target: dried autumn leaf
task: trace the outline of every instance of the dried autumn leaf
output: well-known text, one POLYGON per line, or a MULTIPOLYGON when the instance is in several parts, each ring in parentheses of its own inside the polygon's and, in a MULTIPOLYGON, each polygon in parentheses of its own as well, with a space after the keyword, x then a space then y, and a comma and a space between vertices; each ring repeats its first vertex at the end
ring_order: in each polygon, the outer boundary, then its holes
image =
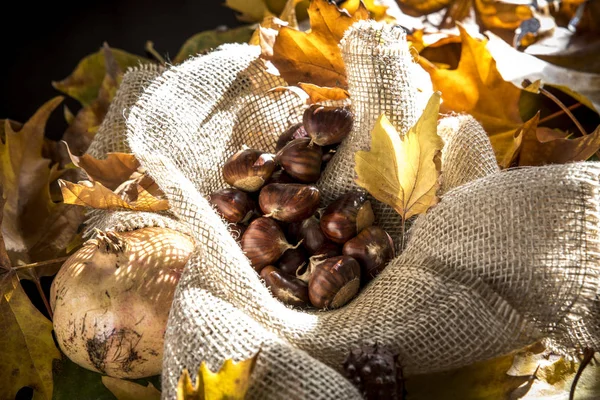
POLYGON ((323 87, 307 83, 299 83, 298 86, 305 91, 308 95, 311 103, 317 103, 325 101, 336 101, 345 100, 350 97, 349 93, 344 89, 336 87, 323 87))
POLYGON ((98 182, 92 183, 88 181, 84 181, 77 184, 59 179, 59 184, 66 204, 70 204, 90 207, 95 209, 114 210, 123 209, 137 211, 146 211, 150 212, 163 211, 169 208, 168 201, 163 199, 159 199, 151 195, 142 187, 138 187, 137 199, 129 203, 112 191, 108 189, 98 182))
POLYGON ((223 399, 234 400, 243 400, 249 387, 250 377, 255 366, 258 353, 251 358, 238 362, 234 362, 230 359, 226 360, 218 372, 214 373, 207 366, 205 362, 202 362, 199 368, 195 385, 193 385, 188 370, 184 369, 179 380, 177 391, 177 400, 219 400, 223 399))
POLYGON ((378 200, 393 207, 405 220, 414 215, 423 213, 438 201, 436 194, 439 184, 438 179, 440 174, 441 162, 440 153, 444 143, 437 133, 437 122, 439 110, 440 95, 437 91, 430 99, 423 113, 415 125, 402 138, 384 114, 379 117, 371 133, 372 138, 370 151, 358 151, 355 155, 357 178, 356 182, 378 200))
MULTIPOLYGON (((524 134, 519 155, 519 166, 536 166, 557 163, 563 163, 580 161, 584 161, 588 159, 600 149, 600 126, 598 126, 593 133, 573 139, 569 139, 566 134, 552 130, 548 128, 538 128, 525 131, 524 134)), ((536 125, 539 120, 539 112, 534 118, 536 125)))
POLYGON ((70 154, 72 160, 75 165, 83 169, 91 180, 102 183, 105 187, 111 190, 115 190, 120 185, 128 179, 140 166, 139 162, 133 154, 121 153, 108 153, 106 159, 96 159, 89 154, 85 154, 81 157, 75 156, 70 154))
POLYGON ((161 396, 161 392, 157 390, 150 382, 146 387, 137 383, 122 379, 106 376, 101 377, 102 382, 118 400, 160 400, 161 396))
POLYGON ((180 63, 192 56, 203 53, 207 51, 215 48, 224 43, 245 43, 249 41, 254 31, 253 26, 241 26, 241 27, 230 29, 217 29, 209 31, 200 32, 186 40, 173 60, 174 65, 180 63))
MULTIPOLYGON (((18 391, 24 386, 28 386, 34 389, 34 398, 51 400, 53 391, 52 370, 52 360, 61 357, 60 353, 54 344, 52 336, 52 323, 41 314, 33 305, 23 290, 6 252, 4 242, 0 231, 0 320, 2 324, 0 331, 0 356, 2 360, 0 364, 0 399, 14 399, 18 391)), ((4 205, 1 187, 0 189, 0 224, 2 224, 2 210, 4 205)))
POLYGON ((50 169, 50 161, 42 156, 45 126, 49 116, 62 100, 61 96, 46 102, 23 126, 5 121, 3 132, 4 140, 0 142, 0 183, 3 187, 6 200, 2 230, 8 252, 14 265, 46 260, 57 256, 71 240, 83 218, 82 210, 60 203, 53 202, 50 195, 50 185, 60 173, 55 166, 50 169))
POLYGON ((84 154, 90 144, 107 112, 111 102, 115 95, 122 78, 123 73, 113 54, 112 50, 105 44, 102 50, 104 54, 105 68, 106 73, 99 89, 97 98, 86 105, 77 113, 73 122, 67 129, 63 136, 63 140, 68 143, 71 151, 75 154, 84 154))
POLYGON ((362 2, 366 8, 369 12, 372 19, 379 21, 383 19, 386 15, 388 7, 379 3, 374 0, 346 0, 340 4, 340 8, 346 9, 352 16, 358 10, 362 2))
POLYGON ((519 101, 522 91, 511 83, 504 80, 496 68, 496 62, 487 49, 485 41, 479 41, 471 37, 463 27, 459 25, 460 34, 462 42, 461 58, 457 69, 453 70, 439 69, 423 58, 419 59, 421 66, 430 74, 434 90, 442 91, 442 112, 452 111, 469 113, 483 126, 489 137, 495 152, 498 163, 503 167, 508 167, 514 158, 519 147, 519 136, 524 123, 521 118, 519 110, 519 101))
POLYGON ((237 17, 240 21, 249 22, 257 22, 262 20, 266 13, 268 13, 268 9, 266 5, 264 0, 226 0, 224 4, 227 7, 239 13, 237 17))
POLYGON ((312 83, 320 86, 343 87, 347 85, 344 66, 338 45, 346 29, 359 20, 368 18, 368 11, 362 4, 352 16, 325 0, 315 0, 310 3, 308 11, 311 25, 311 29, 308 33, 299 31, 289 27, 281 27, 273 46, 272 55, 263 52, 263 57, 272 62, 277 68, 281 76, 290 84, 296 84, 300 82, 312 83))

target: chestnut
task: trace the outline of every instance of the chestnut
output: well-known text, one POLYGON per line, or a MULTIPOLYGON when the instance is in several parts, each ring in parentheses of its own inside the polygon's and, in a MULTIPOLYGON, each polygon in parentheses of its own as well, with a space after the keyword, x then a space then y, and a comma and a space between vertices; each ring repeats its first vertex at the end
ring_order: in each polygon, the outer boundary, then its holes
POLYGON ((303 113, 303 121, 304 127, 309 136, 315 144, 322 146, 330 145, 340 143, 350 132, 352 128, 354 115, 347 108, 341 107, 329 107, 313 104, 303 113))
POLYGON ((266 186, 261 190, 259 197, 259 205, 263 213, 267 216, 285 222, 293 222, 300 221, 314 214, 318 207, 320 202, 320 195, 319 191, 315 186, 299 184, 282 184, 274 183, 266 186))
POLYGON ((270 178, 267 182, 266 184, 277 183, 298 183, 297 181, 283 170, 277 170, 272 174, 270 178))
POLYGON ((365 228, 372 225, 374 221, 374 216, 370 202, 367 198, 366 193, 359 191, 351 191, 341 196, 327 206, 321 216, 320 225, 322 231, 328 239, 340 244, 344 243, 356 235, 365 228))
POLYGON ((308 259, 308 255, 302 247, 298 247, 297 249, 290 249, 285 252, 279 259, 277 263, 277 267, 283 272, 292 276, 295 276, 298 271, 302 266, 307 264, 308 259))
POLYGON ((286 144, 295 139, 308 137, 308 134, 301 123, 297 123, 288 128, 284 133, 280 135, 276 143, 275 152, 281 150, 286 144))
POLYGON ((216 207, 217 211, 227 220, 230 222, 235 223, 241 222, 248 219, 250 214, 255 207, 254 201, 244 192, 238 189, 232 188, 225 188, 212 193, 209 198, 209 202, 216 207))
POLYGON ((355 237, 346 242, 343 247, 343 255, 351 256, 357 260, 361 266, 361 275, 364 284, 381 272, 389 261, 394 257, 394 245, 390 235, 378 226, 371 226, 364 229, 355 237))
POLYGON ((338 308, 344 305, 352 299, 358 292, 360 285, 360 265, 355 259, 349 256, 335 256, 316 263, 312 269, 308 285, 310 302, 316 307, 321 308, 338 308))
POLYGON ((322 158, 322 150, 320 146, 312 144, 311 138, 299 138, 291 141, 277 153, 276 160, 289 175, 301 182, 306 183, 312 183, 317 181, 320 177, 322 158))
POLYGON ((314 257, 328 258, 336 256, 342 255, 342 250, 339 245, 335 243, 330 241, 326 241, 312 256, 311 258, 314 257))
POLYGON ((316 253, 323 245, 324 243, 328 241, 327 239, 321 230, 319 221, 314 215, 302 221, 294 223, 294 227, 290 226, 290 231, 294 233, 297 240, 302 240, 302 244, 308 251, 312 255, 316 253))
POLYGON ((294 277, 284 273, 273 266, 269 265, 262 269, 260 273, 261 278, 264 279, 266 285, 271 291, 274 296, 284 303, 289 305, 303 307, 307 306, 309 302, 308 288, 307 284, 294 277))
POLYGON ((254 192, 260 189, 270 177, 274 170, 276 165, 273 155, 259 150, 251 149, 246 149, 238 152, 228 159, 223 166, 223 179, 230 185, 247 192, 254 192))
POLYGON ((250 261, 254 269, 258 272, 266 266, 272 264, 277 261, 286 250, 296 248, 300 245, 293 246, 288 243, 283 232, 277 223, 272 219, 265 217, 260 217, 252 221, 242 236, 241 241, 241 247, 250 261))

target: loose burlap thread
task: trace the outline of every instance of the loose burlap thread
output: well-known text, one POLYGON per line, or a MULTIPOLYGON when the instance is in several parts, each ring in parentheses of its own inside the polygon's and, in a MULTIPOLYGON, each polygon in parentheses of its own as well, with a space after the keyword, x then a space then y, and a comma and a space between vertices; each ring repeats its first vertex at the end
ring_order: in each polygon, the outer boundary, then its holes
MULTIPOLYGON (((257 48, 245 45, 226 45, 207 55, 193 58, 146 81, 147 87, 135 95, 138 99, 128 111, 126 130, 130 148, 163 190, 179 223, 184 224, 198 244, 176 291, 165 338, 163 373, 163 398, 175 398, 177 381, 184 367, 194 373, 202 360, 215 371, 226 358, 244 359, 261 350, 249 393, 249 398, 360 398, 356 389, 340 375, 342 361, 349 350, 363 344, 378 342, 397 350, 407 375, 448 369, 502 354, 540 338, 551 337, 556 348, 566 352, 586 347, 599 348, 599 241, 600 163, 581 163, 498 172, 486 133, 469 117, 453 116, 442 122, 440 132, 445 141, 442 163, 443 196, 439 204, 417 219, 405 250, 349 304, 340 309, 321 312, 293 310, 274 299, 231 236, 227 226, 208 203, 207 194, 226 186, 220 173, 223 162, 243 145, 271 151, 279 134, 302 114, 302 104, 292 93, 269 90, 285 83, 265 72, 257 48)), ((392 26, 361 21, 346 33, 342 47, 357 122, 351 135, 324 173, 319 185, 325 196, 333 196, 340 184, 353 186, 351 145, 368 146, 369 127, 381 112, 388 112, 400 134, 406 131, 417 117, 405 103, 411 99, 410 75, 402 70, 408 61, 404 34, 392 26)), ((382 205, 375 204, 379 224, 395 226, 382 205)), ((103 140, 111 132, 104 130, 96 140, 103 140)), ((116 97, 127 96, 122 87, 116 97)), ((109 216, 119 222, 119 213, 109 216)))

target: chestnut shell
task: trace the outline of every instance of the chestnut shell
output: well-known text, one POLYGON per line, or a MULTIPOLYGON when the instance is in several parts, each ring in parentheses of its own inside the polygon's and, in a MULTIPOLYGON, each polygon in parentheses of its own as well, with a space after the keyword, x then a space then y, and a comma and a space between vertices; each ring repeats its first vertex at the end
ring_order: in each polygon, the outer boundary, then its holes
POLYGON ((219 213, 228 221, 234 223, 238 223, 244 220, 255 207, 254 201, 248 196, 248 194, 238 189, 232 188, 225 188, 212 193, 209 198, 210 203, 214 205, 219 213))
POLYGON ((270 177, 274 170, 276 165, 273 155, 254 149, 246 149, 238 152, 228 159, 223 166, 223 179, 230 185, 247 192, 254 192, 260 189, 270 177))
POLYGON ((341 107, 329 107, 313 104, 303 113, 303 123, 306 131, 314 143, 321 146, 325 146, 340 143, 350 132, 352 128, 354 115, 347 108, 341 107))
POLYGON ((301 307, 307 306, 310 302, 308 292, 308 288, 307 284, 298 279, 279 270, 273 266, 269 265, 262 269, 260 273, 261 277, 265 280, 265 285, 269 288, 274 296, 284 303, 289 305, 301 307))
POLYGON ((366 193, 358 191, 351 191, 341 196, 328 205, 321 216, 320 223, 321 229, 327 238, 341 245, 359 233, 363 229, 373 224, 374 220, 374 216, 370 202, 367 198, 366 193))
POLYGON ((358 292, 360 285, 360 265, 354 258, 347 256, 335 256, 327 259, 321 262, 316 263, 309 280, 309 295, 311 303, 316 307, 321 308, 338 308, 344 305, 352 299, 358 292))
POLYGON ((276 143, 275 150, 277 152, 280 150, 291 141, 295 139, 308 137, 308 134, 301 123, 297 123, 288 128, 285 132, 280 135, 276 143))
POLYGON ((320 202, 320 194, 316 186, 299 184, 282 184, 275 183, 265 186, 261 191, 259 197, 259 205, 262 211, 265 215, 284 222, 293 222, 300 221, 314 214, 318 207, 320 202))
POLYGON ((394 245, 390 235, 378 226, 371 226, 364 229, 355 237, 346 242, 343 247, 343 254, 355 258, 361 266, 361 275, 364 284, 381 272, 389 261, 394 257, 394 245))
POLYGON ((276 160, 289 175, 301 182, 306 183, 314 183, 319 179, 321 171, 322 155, 322 151, 321 147, 312 143, 310 138, 299 138, 291 141, 277 153, 276 160))
POLYGON ((252 221, 241 237, 241 247, 250 261, 254 269, 258 272, 266 266, 276 262, 286 250, 294 247, 287 242, 284 233, 276 222, 272 219, 265 217, 260 217, 252 221))

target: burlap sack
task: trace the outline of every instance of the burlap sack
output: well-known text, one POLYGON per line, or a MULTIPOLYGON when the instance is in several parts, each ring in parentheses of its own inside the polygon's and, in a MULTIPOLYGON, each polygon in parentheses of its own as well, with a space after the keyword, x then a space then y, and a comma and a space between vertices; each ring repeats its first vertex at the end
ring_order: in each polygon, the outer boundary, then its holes
MULTIPOLYGON (((213 191, 226 186, 220 173, 223 162, 243 145, 271 151, 278 135, 301 115, 302 105, 291 92, 268 92, 284 81, 264 73, 257 48, 244 45, 225 45, 213 52, 168 69, 151 81, 127 114, 126 129, 129 146, 167 195, 174 214, 199 244, 182 277, 176 293, 165 338, 163 381, 163 398, 174 399, 177 382, 183 368, 195 372, 202 359, 214 370, 227 358, 244 359, 261 350, 248 397, 305 399, 360 398, 355 388, 340 375, 341 363, 349 349, 376 341, 397 350, 407 375, 448 369, 508 352, 539 338, 551 337, 558 349, 568 352, 585 346, 599 348, 599 240, 600 163, 582 163, 498 172, 486 134, 472 121, 459 116, 442 123, 441 133, 446 143, 443 161, 444 195, 439 204, 417 220, 405 250, 348 305, 334 311, 306 312, 290 309, 273 298, 205 197, 213 191)), ((403 70, 409 61, 403 32, 390 26, 364 21, 349 29, 342 45, 357 122, 352 135, 326 170, 319 184, 327 197, 340 185, 354 185, 346 166, 354 162, 350 146, 368 146, 368 135, 375 118, 384 110, 402 133, 413 123, 409 74, 403 70)), ((376 205, 380 225, 394 228, 395 221, 382 205, 376 205)), ((96 140, 109 143, 110 130, 103 129, 96 140)), ((114 222, 128 215, 112 213, 114 222)), ((143 71, 136 70, 137 79, 145 79, 143 71)), ((127 96, 122 87, 116 97, 127 96)))

